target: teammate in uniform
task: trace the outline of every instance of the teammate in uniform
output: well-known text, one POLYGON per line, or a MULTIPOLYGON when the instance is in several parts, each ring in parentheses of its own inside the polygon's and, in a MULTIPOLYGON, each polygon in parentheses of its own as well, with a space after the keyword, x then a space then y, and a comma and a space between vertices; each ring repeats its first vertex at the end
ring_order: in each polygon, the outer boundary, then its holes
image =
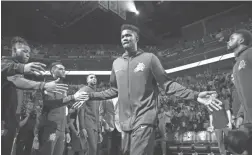
POLYGON ((1 101, 2 105, 2 118, 1 118, 5 125, 6 135, 2 137, 5 145, 2 152, 4 155, 8 155, 11 153, 13 141, 18 129, 18 124, 19 120, 16 117, 16 115, 18 104, 21 104, 23 100, 23 89, 38 90, 45 91, 43 90, 54 92, 52 91, 58 92, 62 92, 67 90, 67 85, 57 84, 57 80, 48 83, 42 82, 38 82, 26 79, 22 76, 25 74, 35 74, 40 73, 44 71, 45 64, 40 63, 36 62, 33 62, 26 64, 29 60, 30 56, 30 48, 27 42, 23 38, 19 37, 14 37, 11 42, 12 48, 12 56, 10 57, 3 58, 1 62, 1 72, 2 84, 1 89, 2 97, 1 101))
POLYGON ((252 94, 251 96, 252 88, 252 81, 251 83, 252 75, 252 47, 251 49, 252 41, 252 34, 250 31, 241 29, 237 31, 231 35, 228 43, 227 44, 227 49, 233 51, 236 58, 236 63, 233 68, 234 83, 239 97, 239 99, 243 107, 244 111, 244 118, 243 122, 248 124, 248 122, 252 123, 252 94))
MULTIPOLYGON (((78 92, 73 95, 71 95, 67 97, 66 93, 62 94, 47 92, 45 92, 44 97, 44 103, 42 112, 41 119, 38 129, 38 134, 34 136, 38 137, 40 145, 39 148, 39 154, 44 155, 63 155, 65 144, 65 132, 69 133, 68 125, 67 120, 67 116, 68 112, 67 105, 71 103, 70 101, 77 101, 82 100, 80 91, 78 92), (53 101, 61 99, 67 99, 65 98, 70 98, 69 99, 61 104, 57 104, 53 103, 49 104, 45 104, 49 101, 53 102, 53 101)), ((60 79, 59 83, 63 83, 63 81, 65 77, 65 68, 62 63, 58 62, 52 63, 50 72, 51 73, 53 78, 56 79, 60 79)))
MULTIPOLYGON (((89 155, 97 155, 98 153, 98 139, 100 131, 99 114, 99 101, 87 101, 83 107, 80 110, 79 114, 81 135, 85 137, 87 137, 88 143, 89 155)), ((78 91, 82 92, 94 92, 96 91, 97 79, 95 75, 93 74, 89 74, 91 75, 88 75, 86 80, 88 85, 86 86, 85 86, 78 91)))

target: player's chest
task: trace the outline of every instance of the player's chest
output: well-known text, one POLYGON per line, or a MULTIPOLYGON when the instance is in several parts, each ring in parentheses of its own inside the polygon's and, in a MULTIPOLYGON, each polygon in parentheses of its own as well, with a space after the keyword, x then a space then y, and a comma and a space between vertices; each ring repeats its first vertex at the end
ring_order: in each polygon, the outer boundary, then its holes
POLYGON ((114 70, 117 77, 122 76, 130 75, 134 77, 135 76, 148 76, 148 75, 150 72, 150 63, 147 61, 146 61, 139 59, 125 59, 121 61, 121 62, 114 65, 114 70))

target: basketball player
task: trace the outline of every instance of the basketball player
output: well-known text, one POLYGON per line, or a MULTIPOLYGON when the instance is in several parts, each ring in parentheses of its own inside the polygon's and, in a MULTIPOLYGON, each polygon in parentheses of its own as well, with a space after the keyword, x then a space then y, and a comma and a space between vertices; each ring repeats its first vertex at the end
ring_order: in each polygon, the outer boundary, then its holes
MULTIPOLYGON (((40 125, 38 134, 39 138, 40 145, 38 153, 42 155, 48 154, 46 155, 63 155, 65 144, 65 131, 68 135, 70 133, 69 132, 67 120, 67 116, 68 112, 67 105, 69 102, 62 103, 61 105, 55 104, 52 102, 56 100, 59 99, 67 98, 66 93, 64 94, 59 94, 55 93, 47 92, 44 97, 44 103, 48 102, 46 101, 51 101, 52 103, 51 104, 44 104, 42 112, 42 116, 41 117, 43 118, 40 125)), ((65 68, 62 63, 58 62, 56 62, 51 64, 51 69, 50 69, 53 79, 60 79, 59 83, 63 83, 63 81, 66 75, 65 74, 65 68)), ((73 95, 71 95, 73 99, 72 100, 79 101, 81 96, 79 92, 78 92, 73 95)), ((69 137, 69 135, 66 136, 69 137)))
POLYGON ((145 52, 138 48, 137 44, 139 40, 139 29, 132 25, 123 25, 121 28, 121 42, 124 49, 125 53, 114 61, 110 78, 111 88, 101 92, 93 92, 86 95, 92 100, 105 100, 114 98, 118 96, 119 108, 119 115, 120 123, 123 133, 122 146, 123 154, 138 155, 148 155, 153 153, 155 134, 155 126, 157 119, 157 104, 158 91, 157 83, 169 95, 173 95, 190 100, 197 100, 201 103, 217 109, 221 108, 215 102, 220 102, 216 99, 210 101, 209 95, 216 93, 214 92, 203 92, 199 93, 188 89, 173 81, 168 77, 158 58, 154 54, 145 52))
POLYGON ((251 83, 252 75, 252 47, 251 49, 252 41, 252 35, 250 31, 241 29, 237 31, 231 35, 228 43, 227 44, 227 49, 234 52, 234 54, 236 58, 236 63, 233 68, 234 84, 236 89, 238 93, 239 99, 240 100, 244 110, 244 118, 243 122, 245 123, 252 122, 252 94, 251 96, 252 88, 252 81, 251 83))
MULTIPOLYGON (((81 135, 85 137, 87 137, 88 145, 89 155, 97 155, 98 153, 98 140, 100 130, 99 125, 100 127, 99 118, 99 101, 87 101, 84 106, 84 107, 81 108, 79 114, 81 135)), ((97 79, 95 75, 93 74, 91 74, 87 76, 86 81, 88 85, 86 86, 85 86, 78 91, 83 92, 95 92, 96 90, 97 83, 97 79)))
POLYGON ((2 83, 1 90, 2 88, 2 101, 1 99, 2 105, 2 121, 4 121, 7 134, 3 138, 3 142, 5 145, 2 152, 4 154, 9 155, 11 151, 14 138, 16 134, 18 128, 18 124, 19 120, 16 118, 16 114, 18 103, 22 103, 23 94, 22 90, 25 89, 40 90, 44 90, 53 92, 54 91, 59 93, 67 90, 67 85, 57 84, 57 80, 48 83, 42 82, 37 82, 26 79, 23 76, 23 74, 35 74, 35 72, 39 73, 44 70, 45 65, 41 63, 34 62, 26 64, 29 60, 30 56, 30 48, 28 44, 24 39, 19 37, 13 38, 11 43, 12 49, 12 55, 10 58, 6 58, 2 59, 1 63, 2 83))

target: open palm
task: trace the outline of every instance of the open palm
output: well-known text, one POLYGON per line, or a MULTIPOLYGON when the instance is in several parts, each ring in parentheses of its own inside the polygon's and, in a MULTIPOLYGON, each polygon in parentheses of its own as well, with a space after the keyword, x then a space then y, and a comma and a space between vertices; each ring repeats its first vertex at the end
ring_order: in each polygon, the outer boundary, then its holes
POLYGON ((204 92, 200 92, 197 99, 198 102, 203 104, 211 111, 213 111, 213 109, 218 110, 222 109, 221 105, 222 103, 221 101, 214 97, 211 96, 217 93, 214 91, 206 91, 204 92))

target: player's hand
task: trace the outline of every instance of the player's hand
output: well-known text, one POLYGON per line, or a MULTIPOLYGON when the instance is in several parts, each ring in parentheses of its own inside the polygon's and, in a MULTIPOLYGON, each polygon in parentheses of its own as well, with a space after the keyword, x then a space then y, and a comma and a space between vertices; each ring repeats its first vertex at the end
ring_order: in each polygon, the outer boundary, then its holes
POLYGON ((39 141, 37 136, 35 136, 33 141, 32 148, 36 150, 40 149, 39 148, 39 141))
POLYGON ((227 125, 228 129, 232 129, 232 123, 230 121, 227 125))
POLYGON ((207 106, 207 108, 211 111, 213 111, 213 109, 217 110, 221 110, 222 109, 221 104, 222 106, 222 102, 216 98, 211 95, 213 95, 217 93, 214 91, 206 91, 204 92, 199 93, 197 100, 198 102, 203 104, 207 106))
POLYGON ((80 133, 76 131, 74 131, 74 135, 75 133, 76 137, 79 137, 80 135, 80 133))
POLYGON ((236 125, 235 125, 237 129, 241 127, 240 126, 243 122, 243 118, 242 117, 238 117, 236 123, 236 125))
POLYGON ((83 92, 77 91, 74 95, 74 96, 75 101, 87 101, 89 98, 89 94, 85 92, 83 92))
POLYGON ((28 117, 30 117, 30 112, 26 112, 26 117, 30 118, 28 117))
POLYGON ((102 143, 103 139, 103 137, 101 133, 99 133, 99 136, 98 143, 102 143))
POLYGON ((68 89, 68 85, 64 84, 60 84, 58 83, 60 79, 58 78, 59 79, 49 82, 47 82, 44 87, 45 91, 51 93, 49 92, 53 93, 52 92, 60 94, 66 94, 68 89))
POLYGON ((25 64, 24 67, 24 73, 27 74, 43 75, 43 74, 45 71, 44 67, 46 67, 46 65, 42 63, 38 62, 30 62, 32 63, 25 64))
POLYGON ((85 101, 78 101, 74 103, 72 107, 72 108, 77 109, 81 108, 85 103, 85 101))
POLYGON ((67 133, 66 136, 66 143, 70 143, 71 139, 71 137, 69 133, 67 133))
POLYGON ((208 131, 213 132, 214 130, 214 126, 209 126, 208 129, 208 131))
POLYGON ((88 135, 86 129, 82 129, 80 133, 80 136, 86 138, 88 138, 88 135))

